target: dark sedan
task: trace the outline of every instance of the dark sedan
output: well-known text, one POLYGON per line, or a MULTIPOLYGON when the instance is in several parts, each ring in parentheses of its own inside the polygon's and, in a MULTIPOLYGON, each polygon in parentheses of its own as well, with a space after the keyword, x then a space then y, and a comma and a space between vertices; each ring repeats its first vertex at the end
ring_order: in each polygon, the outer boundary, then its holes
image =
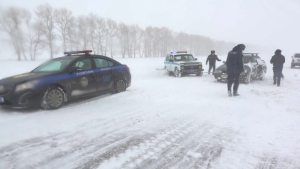
MULTIPOLYGON (((266 72, 267 72, 267 67, 264 60, 263 60, 259 57, 257 53, 244 53, 243 61, 244 63, 244 68, 245 74, 241 75, 240 78, 240 82, 243 82, 247 84, 251 82, 252 80, 257 79, 264 80, 266 72)), ((214 73, 214 76, 217 81, 222 81, 227 82, 227 68, 225 62, 223 62, 224 64, 218 67, 214 73)))
POLYGON ((129 67, 118 62, 108 57, 97 55, 90 55, 91 50, 87 51, 64 52, 66 56, 53 59, 41 65, 29 73, 18 75, 0 80, 0 105, 9 106, 13 108, 25 108, 39 106, 45 109, 57 109, 64 105, 65 102, 82 97, 98 94, 109 93, 107 92, 116 93, 125 91, 131 84, 131 76, 129 67))

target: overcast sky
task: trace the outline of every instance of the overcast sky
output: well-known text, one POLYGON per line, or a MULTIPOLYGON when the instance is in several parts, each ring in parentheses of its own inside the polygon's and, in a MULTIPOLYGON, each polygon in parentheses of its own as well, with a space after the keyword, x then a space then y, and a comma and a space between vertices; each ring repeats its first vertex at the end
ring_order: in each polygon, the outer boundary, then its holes
POLYGON ((76 15, 86 15, 90 13, 98 14, 99 16, 111 19, 128 24, 137 24, 143 27, 150 26, 167 27, 176 32, 183 31, 187 33, 207 36, 218 40, 231 41, 239 43, 249 43, 269 47, 272 49, 281 48, 283 52, 289 55, 296 52, 300 52, 300 0, 50 0, 0 0, 0 7, 5 8, 11 6, 23 7, 29 9, 33 9, 37 6, 48 2, 52 6, 57 8, 64 7, 70 9, 76 15))

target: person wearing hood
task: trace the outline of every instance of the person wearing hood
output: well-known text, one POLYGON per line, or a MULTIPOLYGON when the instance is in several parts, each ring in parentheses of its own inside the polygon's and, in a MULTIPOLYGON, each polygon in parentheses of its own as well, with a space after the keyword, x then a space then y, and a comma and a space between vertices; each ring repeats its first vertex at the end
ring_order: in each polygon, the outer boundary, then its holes
POLYGON ((283 65, 285 62, 285 57, 280 53, 283 52, 279 49, 278 48, 275 52, 275 55, 271 58, 270 63, 273 64, 273 73, 274 73, 273 77, 274 83, 272 84, 276 85, 276 83, 279 88, 280 85, 281 77, 283 77, 282 71, 283 69, 283 65))
POLYGON ((240 44, 236 46, 228 53, 228 54, 226 62, 228 78, 227 85, 228 91, 228 95, 231 96, 232 96, 232 91, 231 89, 234 82, 233 91, 233 96, 239 96, 238 91, 240 74, 244 73, 243 53, 246 47, 244 44, 240 44))
POLYGON ((213 74, 215 71, 216 63, 216 59, 218 61, 222 61, 217 57, 219 56, 215 55, 215 51, 213 50, 212 50, 210 55, 207 57, 206 64, 206 66, 209 61, 209 68, 208 73, 209 75, 212 68, 213 68, 213 74))

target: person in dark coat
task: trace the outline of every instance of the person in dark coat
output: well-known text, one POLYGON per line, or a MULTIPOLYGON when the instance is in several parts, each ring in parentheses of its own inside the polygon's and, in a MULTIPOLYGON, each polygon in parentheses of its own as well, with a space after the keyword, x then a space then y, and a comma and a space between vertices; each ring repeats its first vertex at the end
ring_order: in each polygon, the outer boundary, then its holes
POLYGON ((244 71, 243 54, 243 52, 246 47, 244 44, 240 44, 236 46, 228 53, 228 54, 226 62, 228 78, 227 86, 228 88, 228 95, 231 96, 232 96, 231 87, 232 89, 232 85, 234 82, 233 91, 233 96, 239 96, 238 91, 240 74, 245 72, 244 71))
POLYGON ((217 56, 216 54, 215 56, 215 51, 213 50, 212 50, 210 55, 207 57, 206 64, 206 66, 209 61, 209 68, 208 73, 209 75, 212 68, 213 68, 213 72, 215 72, 216 63, 216 59, 217 61, 221 61, 217 56))
POLYGON ((282 76, 283 77, 282 71, 283 69, 283 65, 285 62, 285 57, 280 53, 283 52, 279 49, 278 48, 275 52, 275 54, 270 61, 271 64, 273 64, 273 70, 274 74, 273 77, 274 83, 272 84, 276 85, 276 83, 279 88, 280 85, 280 81, 282 76))

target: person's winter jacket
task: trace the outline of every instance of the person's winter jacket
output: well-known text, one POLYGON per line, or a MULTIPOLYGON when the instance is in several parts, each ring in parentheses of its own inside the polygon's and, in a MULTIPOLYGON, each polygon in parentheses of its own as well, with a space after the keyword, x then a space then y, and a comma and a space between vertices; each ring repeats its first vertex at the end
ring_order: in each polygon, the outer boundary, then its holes
POLYGON ((221 61, 218 57, 217 55, 210 55, 207 57, 206 64, 209 62, 210 65, 214 65, 216 63, 216 59, 217 61, 221 61))
POLYGON ((232 51, 229 52, 227 58, 226 63, 227 69, 227 73, 230 74, 237 74, 243 72, 244 70, 243 56, 242 51, 240 47, 241 46, 235 46, 232 51))
POLYGON ((270 61, 271 64, 273 64, 273 67, 276 68, 281 68, 282 70, 283 66, 284 62, 285 64, 285 57, 282 55, 278 53, 274 55, 270 61))

